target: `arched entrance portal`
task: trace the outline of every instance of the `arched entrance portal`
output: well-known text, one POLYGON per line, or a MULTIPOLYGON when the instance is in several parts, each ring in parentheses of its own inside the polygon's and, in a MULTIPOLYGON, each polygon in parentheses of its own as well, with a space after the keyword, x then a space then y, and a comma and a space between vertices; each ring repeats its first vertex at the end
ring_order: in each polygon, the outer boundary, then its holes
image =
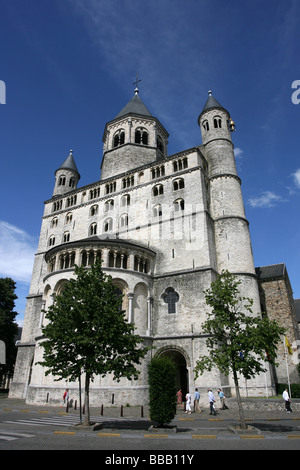
POLYGON ((189 379, 188 375, 187 362, 185 356, 178 349, 174 349, 170 348, 171 349, 165 349, 159 352, 157 356, 166 356, 174 362, 176 366, 176 388, 177 390, 181 389, 183 395, 183 399, 185 402, 185 396, 189 388, 189 379))

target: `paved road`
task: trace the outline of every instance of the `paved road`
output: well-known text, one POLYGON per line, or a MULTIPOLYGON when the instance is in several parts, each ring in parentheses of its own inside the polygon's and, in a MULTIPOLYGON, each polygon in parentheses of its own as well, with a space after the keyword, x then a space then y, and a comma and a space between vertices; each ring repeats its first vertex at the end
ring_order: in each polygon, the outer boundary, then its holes
POLYGON ((246 434, 231 431, 233 427, 239 424, 238 413, 233 410, 220 411, 216 417, 210 416, 208 410, 203 410, 202 414, 193 414, 189 415, 179 412, 171 424, 178 427, 176 433, 158 430, 156 434, 148 430, 151 424, 147 416, 147 410, 143 410, 145 415, 141 418, 141 408, 123 408, 122 414, 120 408, 105 409, 102 416, 99 409, 92 409, 91 414, 94 421, 102 423, 102 428, 95 431, 74 427, 79 420, 79 412, 71 408, 67 414, 64 408, 37 407, 27 406, 23 400, 6 400, 0 399, 0 450, 22 449, 41 450, 45 449, 86 450, 90 449, 105 450, 103 457, 111 458, 118 451, 135 451, 135 456, 142 455, 147 459, 151 458, 145 452, 152 452, 153 463, 158 452, 169 451, 176 452, 173 463, 188 465, 187 452, 193 452, 195 462, 202 450, 230 449, 234 450, 253 449, 300 450, 300 411, 289 415, 283 410, 272 412, 263 412, 245 411, 247 422, 253 429, 246 434))

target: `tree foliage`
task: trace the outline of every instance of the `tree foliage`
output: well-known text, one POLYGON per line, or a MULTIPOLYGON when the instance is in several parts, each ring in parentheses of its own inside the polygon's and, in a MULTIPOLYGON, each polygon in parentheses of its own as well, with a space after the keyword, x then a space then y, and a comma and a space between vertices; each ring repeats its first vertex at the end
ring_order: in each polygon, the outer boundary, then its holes
POLYGON ((15 339, 18 333, 18 326, 15 322, 15 318, 17 314, 14 310, 15 306, 15 301, 17 298, 15 291, 16 286, 14 281, 10 278, 0 278, 0 340, 4 341, 6 348, 6 366, 2 365, 0 371, 0 384, 5 382, 5 378, 12 378, 17 350, 15 344, 15 339))
MULTIPOLYGON (((265 366, 266 360, 275 365, 277 354, 277 346, 284 331, 274 320, 269 320, 266 315, 254 315, 252 310, 253 300, 240 295, 239 287, 241 283, 236 277, 227 271, 223 271, 216 281, 212 283, 211 288, 205 291, 206 304, 211 307, 211 311, 207 313, 207 319, 202 326, 203 333, 208 335, 206 342, 209 351, 209 355, 201 357, 197 362, 195 370, 197 376, 205 371, 216 367, 227 376, 232 371, 234 379, 239 406, 241 406, 238 382, 238 373, 246 379, 252 378, 261 372, 266 372, 265 366)), ((240 415, 242 410, 240 407, 240 415)))
MULTIPOLYGON (((42 343, 44 350, 44 359, 40 364, 47 368, 46 375, 51 373, 59 378, 55 380, 66 379, 72 381, 76 380, 81 373, 85 373, 85 405, 89 410, 89 384, 95 375, 105 376, 111 372, 115 380, 119 381, 121 377, 137 379, 139 372, 136 367, 147 352, 147 348, 140 346, 143 340, 134 333, 134 325, 129 323, 125 320, 124 311, 121 310, 122 298, 116 294, 116 288, 112 282, 112 278, 104 273, 101 268, 102 263, 98 262, 89 269, 76 266, 75 271, 76 278, 69 281, 65 286, 61 294, 56 296, 54 304, 45 312, 48 323, 42 330, 45 339, 42 343)), ((89 421, 89 413, 86 421, 89 421)))
POLYGON ((155 421, 160 425, 167 424, 171 422, 176 414, 176 389, 175 380, 176 368, 174 362, 166 357, 160 357, 158 358, 153 358, 150 363, 148 368, 149 386, 149 398, 150 418, 155 421))

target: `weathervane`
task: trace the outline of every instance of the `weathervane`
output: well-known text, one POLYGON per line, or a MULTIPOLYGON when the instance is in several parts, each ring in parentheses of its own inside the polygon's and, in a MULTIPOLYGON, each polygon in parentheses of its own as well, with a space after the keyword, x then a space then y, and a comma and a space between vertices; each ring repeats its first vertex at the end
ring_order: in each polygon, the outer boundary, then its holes
POLYGON ((135 85, 135 94, 138 94, 139 93, 138 84, 138 83, 142 81, 141 79, 138 79, 138 75, 136 75, 136 81, 132 83, 134 84, 132 85, 135 85))

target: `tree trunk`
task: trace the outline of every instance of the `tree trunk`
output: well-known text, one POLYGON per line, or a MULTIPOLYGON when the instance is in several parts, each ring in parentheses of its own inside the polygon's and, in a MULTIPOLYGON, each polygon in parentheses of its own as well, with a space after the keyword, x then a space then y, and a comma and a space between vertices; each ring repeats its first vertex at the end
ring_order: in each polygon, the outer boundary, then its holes
POLYGON ((241 399, 239 388, 239 386, 237 374, 235 370, 233 370, 234 382, 235 384, 236 394, 238 405, 240 419, 240 423, 241 429, 247 429, 247 425, 245 419, 244 412, 241 399))
POLYGON ((90 380, 90 376, 87 372, 86 374, 85 381, 85 414, 84 418, 83 425, 88 426, 90 425, 90 416, 89 397, 89 392, 90 380))

